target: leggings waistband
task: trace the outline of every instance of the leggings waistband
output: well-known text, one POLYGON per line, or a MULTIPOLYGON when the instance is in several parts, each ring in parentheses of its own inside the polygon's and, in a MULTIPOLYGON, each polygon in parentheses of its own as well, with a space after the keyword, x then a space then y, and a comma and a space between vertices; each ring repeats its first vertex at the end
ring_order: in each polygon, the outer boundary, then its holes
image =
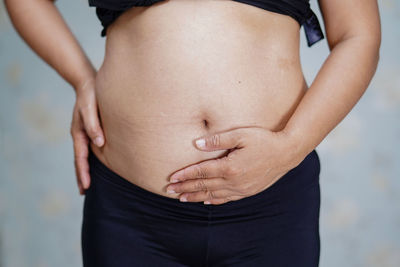
POLYGON ((181 209, 192 210, 195 212, 206 212, 210 210, 229 210, 250 208, 254 209, 255 205, 265 205, 267 202, 279 197, 282 192, 288 191, 288 189, 283 190, 282 187, 298 186, 302 179, 316 180, 315 176, 319 176, 319 158, 315 150, 308 154, 302 162, 297 166, 289 171, 276 182, 266 189, 256 194, 237 200, 231 201, 217 205, 206 205, 201 202, 182 202, 176 198, 172 198, 157 194, 147 190, 137 185, 130 182, 110 169, 98 159, 89 146, 89 161, 91 180, 91 184, 88 190, 92 190, 92 187, 96 187, 96 182, 107 182, 112 187, 117 190, 119 194, 127 198, 127 201, 134 199, 139 202, 141 202, 145 205, 151 204, 162 209, 170 208, 173 209, 181 209))

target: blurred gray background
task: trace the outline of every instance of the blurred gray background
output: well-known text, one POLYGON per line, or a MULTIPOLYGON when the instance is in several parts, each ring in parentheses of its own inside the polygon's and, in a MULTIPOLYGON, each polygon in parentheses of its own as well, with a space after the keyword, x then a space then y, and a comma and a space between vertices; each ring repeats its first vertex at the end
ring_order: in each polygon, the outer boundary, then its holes
MULTIPOLYGON (((60 267, 81 266, 80 237, 83 197, 78 194, 74 169, 72 139, 69 132, 75 95, 72 87, 30 49, 16 33, 1 1, 0 8, 0 267, 18 267, 22 266, 39 267, 55 266, 60 267)), ((321 191, 322 195, 320 228, 321 234, 321 267, 361 266, 400 267, 400 83, 400 0, 380 0, 383 36, 380 63, 376 74, 369 88, 347 117, 337 126, 317 148, 321 161, 321 191)), ((88 6, 87 0, 57 0, 57 6, 96 68, 100 67, 104 54, 105 39, 100 37, 101 26, 95 14, 95 9, 88 6)), ((301 29, 301 58, 306 79, 310 85, 329 52, 325 39, 309 49, 306 45, 303 29, 301 29)), ((323 23, 315 0, 311 0, 312 8, 323 23)))

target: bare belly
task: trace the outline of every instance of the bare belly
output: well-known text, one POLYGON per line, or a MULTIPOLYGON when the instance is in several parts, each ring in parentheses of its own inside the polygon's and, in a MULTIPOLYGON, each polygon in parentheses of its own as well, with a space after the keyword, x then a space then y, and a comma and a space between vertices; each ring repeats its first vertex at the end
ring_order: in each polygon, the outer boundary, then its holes
POLYGON ((198 162, 222 156, 226 151, 204 152, 196 149, 193 140, 201 136, 240 127, 256 126, 275 131, 282 130, 307 89, 300 63, 299 50, 299 25, 293 18, 241 3, 228 0, 201 1, 195 0, 170 0, 160 2, 149 7, 135 7, 126 11, 108 28, 105 57, 96 77, 96 90, 101 121, 106 141, 104 147, 99 149, 91 143, 91 147, 98 158, 113 171, 129 181, 151 192, 170 197, 177 198, 179 194, 167 194, 165 188, 169 184, 168 179, 171 174, 180 169, 198 162))

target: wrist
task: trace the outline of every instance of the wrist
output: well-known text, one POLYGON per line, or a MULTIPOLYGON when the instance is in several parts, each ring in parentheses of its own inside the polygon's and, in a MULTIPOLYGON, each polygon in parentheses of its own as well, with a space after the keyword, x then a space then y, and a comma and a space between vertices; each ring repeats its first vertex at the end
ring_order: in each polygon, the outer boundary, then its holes
POLYGON ((73 87, 76 93, 87 88, 89 84, 94 83, 95 79, 96 79, 97 71, 90 62, 84 67, 80 68, 81 70, 79 71, 80 75, 76 77, 75 78, 72 84, 73 87))
POLYGON ((94 88, 96 76, 94 75, 90 75, 81 79, 73 86, 74 88, 74 90, 77 95, 84 91, 92 88, 92 89, 94 88))
POLYGON ((307 143, 307 139, 305 138, 305 134, 304 134, 298 130, 297 130, 290 128, 285 127, 281 132, 284 136, 286 141, 286 143, 288 146, 288 150, 292 158, 296 158, 300 161, 304 159, 314 148, 310 147, 307 143))

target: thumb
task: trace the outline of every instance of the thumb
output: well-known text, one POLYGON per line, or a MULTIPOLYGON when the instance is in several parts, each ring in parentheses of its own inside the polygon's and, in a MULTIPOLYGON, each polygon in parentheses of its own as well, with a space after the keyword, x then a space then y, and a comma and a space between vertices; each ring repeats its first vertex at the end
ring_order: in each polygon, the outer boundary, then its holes
POLYGON ((239 147, 243 147, 243 141, 245 134, 242 128, 237 129, 229 130, 228 131, 220 132, 200 138, 195 140, 196 147, 201 150, 206 151, 224 150, 239 147))
POLYGON ((99 147, 100 147, 105 144, 104 143, 104 137, 102 129, 100 125, 100 121, 98 116, 97 109, 96 105, 91 105, 91 106, 83 111, 82 112, 82 117, 84 125, 85 130, 89 137, 92 141, 95 144, 99 147))

